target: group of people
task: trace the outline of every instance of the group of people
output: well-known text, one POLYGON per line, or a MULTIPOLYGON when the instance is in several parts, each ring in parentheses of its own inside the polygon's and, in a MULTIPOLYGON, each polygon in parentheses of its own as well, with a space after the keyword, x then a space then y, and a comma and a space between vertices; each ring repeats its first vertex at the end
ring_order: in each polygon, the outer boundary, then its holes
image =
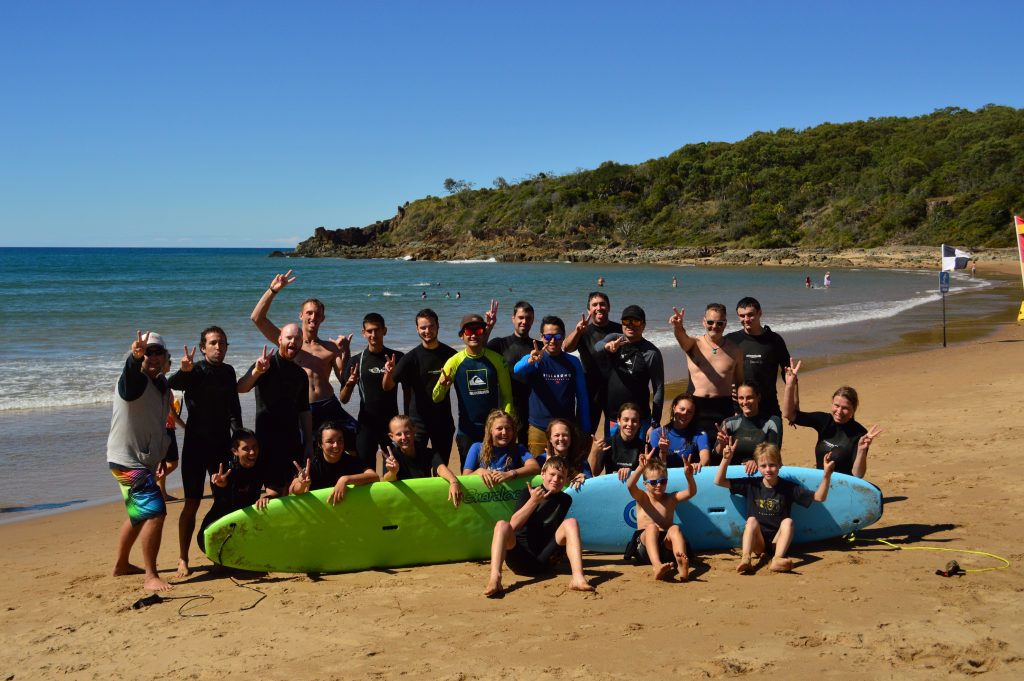
POLYGON ((239 507, 264 507, 270 498, 330 487, 329 504, 342 503, 349 486, 438 475, 449 482, 448 499, 458 508, 464 491, 457 475, 478 475, 488 487, 541 474, 542 486, 524 488, 511 519, 495 527, 488 596, 501 596, 501 565, 526 573, 548 570, 561 556, 568 556, 574 589, 590 590, 581 570, 579 526, 565 516, 572 498, 561 491, 602 473, 619 476, 638 500, 638 535, 626 553, 651 564, 656 578, 666 578, 674 565, 685 580, 688 565, 683 534, 673 523, 674 506, 695 493, 693 474, 705 465, 720 465, 718 482, 747 497, 754 524, 747 523, 741 569, 774 542, 773 570, 789 569, 785 554, 792 532, 784 517, 764 518, 762 498, 725 477, 725 465, 743 462, 758 484, 788 501, 769 505, 787 517, 790 504, 824 500, 831 470, 864 476, 870 444, 880 431, 856 423, 857 393, 846 385, 835 392, 830 412, 801 412, 797 380, 801 363, 792 359, 782 338, 762 323, 759 301, 746 296, 735 307, 742 329, 726 335, 727 308, 715 302, 705 307, 700 335, 690 335, 684 326, 685 310, 676 308, 667 320, 687 360, 691 390, 674 398, 664 421, 664 364, 661 351, 643 335, 647 324, 645 309, 632 303, 613 322, 609 298, 602 290, 589 293, 586 309, 571 330, 557 315, 541 317, 539 338, 532 337, 535 309, 525 300, 513 305, 511 335, 496 338, 497 301, 483 314, 465 314, 458 327, 459 350, 438 341, 438 314, 426 307, 414 316, 419 345, 405 353, 386 347, 387 325, 379 313, 368 313, 361 322, 365 348, 354 350, 351 336, 320 338, 325 305, 313 297, 301 303, 298 322, 277 326, 268 317, 275 295, 296 281, 291 271, 274 277, 252 311, 251 320, 273 347, 267 346, 240 378, 225 360, 229 341, 223 328, 211 325, 200 332, 198 349, 185 346, 179 368, 170 375, 170 353, 160 334, 138 332, 115 390, 107 459, 122 488, 129 517, 121 529, 114 575, 143 572, 148 590, 171 588, 155 571, 166 508, 159 484, 168 471, 174 433, 166 428, 175 389, 184 391, 184 438, 180 461, 185 500, 179 520, 179 576, 189 575, 189 550, 207 480, 215 502, 198 529, 199 543, 208 524, 239 507), (808 496, 778 478, 783 420, 817 430, 816 465, 826 471, 824 489, 808 496), (666 469, 684 466, 690 489, 672 494, 665 493, 666 469), (255 391, 254 430, 243 428, 238 394, 255 391), (141 539, 144 567, 134 567, 127 558, 136 539, 141 539), (354 417, 343 408, 357 391, 361 403, 354 417), (456 471, 449 469, 453 441, 459 457, 456 471), (781 405, 776 388, 780 376, 786 385, 781 405), (452 416, 451 393, 456 395, 457 419, 452 416), (335 394, 332 374, 342 386, 335 394))

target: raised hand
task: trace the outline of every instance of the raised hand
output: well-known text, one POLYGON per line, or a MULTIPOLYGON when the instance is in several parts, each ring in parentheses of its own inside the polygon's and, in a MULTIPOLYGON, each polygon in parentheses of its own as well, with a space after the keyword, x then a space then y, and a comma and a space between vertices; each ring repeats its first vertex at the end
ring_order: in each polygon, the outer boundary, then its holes
POLYGON ((585 332, 589 324, 592 320, 593 316, 593 311, 581 313, 581 321, 576 324, 575 331, 578 334, 585 332))
POLYGON ((332 341, 336 346, 338 350, 338 354, 347 354, 350 349, 350 344, 354 334, 350 334, 347 336, 341 334, 332 341))
POLYGON ((653 450, 649 444, 645 444, 644 451, 643 453, 639 454, 637 468, 641 469, 641 470, 645 469, 653 454, 653 450))
POLYGON ((670 445, 670 441, 667 435, 667 426, 662 426, 659 430, 658 448, 662 454, 663 458, 667 460, 667 455, 670 445))
POLYGON ((802 361, 797 361, 792 358, 790 360, 790 366, 785 368, 785 382, 789 384, 797 381, 798 373, 801 367, 802 361))
POLYGON ((691 477, 700 470, 700 463, 694 463, 687 461, 684 466, 684 473, 687 477, 691 477))
POLYGON ((723 448, 730 442, 730 435, 727 429, 724 419, 720 424, 714 424, 717 432, 716 437, 716 442, 715 449, 723 448))
POLYGON ((224 469, 224 463, 219 464, 218 472, 211 475, 211 484, 221 488, 227 487, 227 480, 231 472, 230 467, 226 472, 224 469))
POLYGON ((682 329, 685 315, 685 308, 679 308, 673 307, 673 315, 670 316, 668 320, 669 325, 676 329, 682 329))
POLYGON ((309 491, 311 483, 310 472, 310 463, 311 459, 307 459, 305 466, 304 468, 296 461, 292 461, 297 473, 296 479, 297 479, 301 488, 299 494, 303 494, 309 491))
POLYGON ((439 376, 439 381, 441 385, 447 387, 451 385, 453 381, 452 375, 447 374, 444 369, 442 369, 439 376))
POLYGON ((858 451, 866 451, 870 446, 875 438, 883 432, 883 429, 877 424, 871 426, 867 433, 861 437, 858 443, 858 451))
POLYGON ((736 444, 737 441, 735 437, 731 436, 726 436, 725 443, 723 447, 722 456, 723 461, 727 462, 730 461, 735 452, 736 444))
POLYGON ((148 340, 149 332, 144 335, 141 330, 137 330, 137 339, 131 344, 131 353, 136 360, 141 360, 144 358, 148 340))
POLYGON ((485 323, 488 329, 493 328, 496 323, 499 304, 496 299, 492 299, 488 311, 484 315, 485 323))
POLYGON ((628 342, 627 338, 624 336, 619 336, 605 344, 605 350, 610 353, 617 353, 624 344, 628 342))
POLYGON ((538 340, 533 340, 533 349, 530 354, 530 357, 528 361, 531 364, 535 364, 541 360, 543 353, 543 344, 538 340))
POLYGON ((194 367, 194 358, 196 350, 195 345, 190 353, 187 344, 184 347, 184 353, 180 362, 180 370, 187 373, 192 371, 194 367))
POLYGON ((349 377, 346 381, 346 384, 351 387, 357 385, 359 378, 359 363, 353 365, 349 373, 349 377))
POLYGON ((527 485, 527 489, 529 490, 530 498, 538 504, 550 495, 550 491, 542 486, 535 488, 534 489, 528 480, 527 485))
POLYGON ((395 473, 397 475, 400 465, 398 461, 395 457, 392 451, 388 448, 385 453, 384 460, 384 466, 386 471, 395 473))
POLYGON ((836 463, 832 459, 832 454, 833 453, 829 452, 825 454, 823 461, 824 465, 824 474, 829 477, 834 471, 836 467, 836 463))
POLYGON ((270 366, 270 360, 274 353, 272 350, 268 356, 266 344, 265 346, 264 344, 261 356, 256 362, 252 373, 254 376, 259 375, 267 371, 270 366))
POLYGON ((270 284, 269 287, 275 294, 283 288, 297 279, 292 276, 292 270, 288 270, 286 274, 279 274, 275 275, 270 284))
POLYGON ((393 374, 396 364, 396 358, 395 354, 390 354, 392 355, 387 356, 384 366, 384 374, 393 374))

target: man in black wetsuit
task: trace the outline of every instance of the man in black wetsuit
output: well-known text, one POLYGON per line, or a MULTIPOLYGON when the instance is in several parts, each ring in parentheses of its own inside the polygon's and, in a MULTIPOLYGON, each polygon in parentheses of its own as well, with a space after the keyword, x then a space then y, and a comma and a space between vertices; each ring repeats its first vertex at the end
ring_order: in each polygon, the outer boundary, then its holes
POLYGON ((189 576, 189 547, 196 523, 196 517, 204 492, 206 480, 231 460, 230 444, 233 432, 242 429, 241 409, 237 389, 236 373, 232 366, 224 363, 228 345, 226 334, 219 326, 210 326, 202 331, 199 347, 204 359, 198 362, 193 362, 195 347, 190 352, 186 346, 178 371, 169 378, 169 387, 184 391, 184 402, 187 414, 182 455, 181 474, 184 487, 184 503, 178 523, 179 551, 178 577, 189 576))
POLYGON ((578 351, 586 378, 590 403, 590 413, 592 433, 596 431, 597 425, 603 420, 606 424, 610 418, 615 418, 618 414, 605 414, 603 419, 597 417, 607 401, 607 393, 608 379, 611 368, 610 360, 606 353, 595 351, 595 345, 607 335, 623 333, 622 325, 609 319, 610 305, 608 296, 602 292, 594 291, 589 294, 587 312, 581 315, 581 320, 565 340, 563 347, 564 352, 578 351))
POLYGON ((646 321, 645 312, 639 305, 629 305, 623 311, 621 316, 623 333, 606 337, 596 343, 594 350, 606 353, 611 367, 607 385, 606 401, 603 405, 606 441, 610 432, 610 419, 618 417, 620 406, 630 402, 636 404, 639 409, 641 440, 646 440, 647 430, 660 424, 663 409, 664 393, 664 365, 660 350, 652 343, 643 337, 646 321), (650 399, 653 391, 653 407, 650 399))
MULTIPOLYGON (((531 353, 534 348, 530 333, 535 317, 534 309, 529 302, 521 300, 516 302, 512 316, 513 334, 505 337, 490 339, 487 344, 488 349, 495 351, 504 358, 510 371, 522 357, 531 353)), ((512 374, 512 391, 517 420, 519 424, 518 442, 525 446, 528 442, 528 428, 530 385, 523 375, 512 374)))
POLYGON ((377 450, 387 447, 390 442, 388 427, 391 418, 398 415, 397 393, 393 390, 384 390, 383 377, 394 372, 397 363, 405 354, 386 347, 384 341, 387 331, 384 319, 379 313, 369 313, 364 317, 362 334, 367 341, 367 349, 349 358, 345 371, 347 378, 340 391, 340 400, 346 405, 357 385, 361 402, 357 420, 356 451, 363 460, 376 461, 377 450))
POLYGON ((754 297, 744 297, 737 304, 736 310, 743 329, 727 334, 725 338, 739 346, 743 353, 744 361, 744 379, 755 383, 758 387, 761 395, 759 410, 761 414, 782 416, 777 393, 777 378, 785 379, 785 370, 790 364, 790 355, 784 339, 768 327, 761 324, 762 311, 759 303, 754 297))
POLYGON ((406 412, 414 424, 417 448, 421 449, 426 446, 428 439, 432 449, 441 455, 447 464, 450 455, 455 429, 450 396, 446 394, 440 404, 432 401, 432 392, 446 361, 457 352, 451 347, 437 340, 439 322, 437 314, 430 307, 417 312, 415 323, 421 344, 408 352, 397 362, 394 373, 383 375, 382 386, 384 390, 394 390, 396 383, 400 383, 407 398, 406 412))
POLYGON ((310 409, 307 372, 294 361, 302 345, 302 334, 297 324, 288 324, 281 328, 277 352, 268 355, 265 345, 262 355, 237 383, 238 393, 246 393, 255 388, 256 413, 255 427, 260 449, 259 464, 263 472, 263 480, 267 487, 282 496, 286 494, 294 473, 294 461, 305 462, 313 452, 312 419, 310 409))

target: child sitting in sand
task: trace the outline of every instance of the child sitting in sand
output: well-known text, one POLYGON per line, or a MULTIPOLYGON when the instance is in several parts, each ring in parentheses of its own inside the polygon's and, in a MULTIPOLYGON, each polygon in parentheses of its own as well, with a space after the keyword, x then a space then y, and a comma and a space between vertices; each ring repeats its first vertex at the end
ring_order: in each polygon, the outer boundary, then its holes
POLYGON ((365 460, 354 452, 348 450, 344 429, 340 422, 331 420, 319 426, 317 441, 319 445, 303 467, 297 462, 292 462, 296 469, 296 475, 289 488, 289 493, 294 495, 303 494, 313 489, 334 488, 327 499, 332 506, 344 500, 347 487, 363 485, 380 481, 375 469, 376 461, 365 460))
POLYGON ((770 564, 770 570, 777 572, 789 572, 793 566, 792 560, 786 557, 795 530, 790 511, 794 502, 808 508, 813 501, 826 502, 835 465, 830 454, 825 454, 823 479, 814 493, 796 483, 779 477, 782 460, 779 446, 769 443, 761 443, 755 448, 754 456, 761 478, 746 477, 732 480, 726 480, 727 469, 736 447, 735 439, 731 437, 723 452, 723 458, 715 477, 715 484, 730 489, 731 493, 745 496, 747 503, 747 519, 742 541, 742 557, 736 571, 742 574, 753 573, 752 555, 765 555, 768 544, 775 544, 775 552, 770 564))
POLYGON ((515 421, 508 413, 497 409, 490 412, 485 423, 483 442, 473 444, 469 449, 462 475, 480 475, 488 488, 521 477, 531 478, 540 471, 540 466, 525 446, 516 443, 517 429, 515 421))
POLYGON ((247 429, 240 429, 233 435, 230 447, 233 456, 226 470, 223 464, 219 464, 218 471, 212 474, 210 480, 213 499, 213 505, 201 523, 197 537, 197 542, 201 550, 205 551, 205 529, 215 521, 234 511, 254 505, 261 510, 265 508, 270 498, 277 497, 276 491, 268 489, 263 493, 264 480, 257 463, 259 455, 259 445, 255 433, 247 429))
POLYGON ((533 576, 552 573, 554 566, 562 555, 567 556, 572 574, 570 588, 579 591, 595 591, 583 575, 581 542, 578 523, 575 518, 565 518, 573 499, 562 491, 568 480, 569 467, 564 459, 554 456, 547 459, 541 472, 542 486, 534 488, 529 484, 520 492, 515 511, 509 521, 499 520, 494 528, 491 552, 491 573, 484 595, 489 598, 501 598, 504 594, 501 577, 503 562, 516 574, 533 576))
POLYGON ((624 559, 636 558, 642 563, 650 563, 655 580, 667 579, 675 563, 681 581, 686 581, 689 570, 686 544, 680 526, 673 522, 677 505, 692 498, 696 493, 693 464, 688 462, 684 466, 687 483, 687 490, 669 493, 665 490, 668 482, 667 466, 649 447, 640 457, 639 465, 631 474, 627 483, 630 494, 636 501, 637 529, 626 548, 624 559), (637 483, 642 473, 646 490, 639 490, 637 483))
POLYGON ((386 450, 381 450, 386 472, 381 480, 388 482, 431 477, 435 474, 449 482, 449 491, 448 498, 457 509, 463 498, 463 489, 454 473, 447 467, 445 459, 439 453, 428 448, 424 442, 417 443, 415 439, 416 428, 410 417, 402 414, 392 418, 389 423, 389 435, 391 443, 386 450))
POLYGON ((611 474, 616 474, 621 481, 626 481, 630 474, 638 465, 639 457, 644 450, 645 442, 641 435, 641 419, 639 407, 632 403, 625 403, 620 407, 615 431, 611 436, 611 441, 603 445, 599 461, 596 466, 595 471, 611 474))

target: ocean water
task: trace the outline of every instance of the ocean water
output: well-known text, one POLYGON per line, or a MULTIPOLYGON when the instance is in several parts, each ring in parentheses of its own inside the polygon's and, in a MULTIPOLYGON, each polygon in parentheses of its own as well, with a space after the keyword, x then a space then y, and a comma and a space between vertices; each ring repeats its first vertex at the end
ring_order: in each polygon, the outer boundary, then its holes
MULTIPOLYGON (((509 319, 516 300, 530 300, 540 316, 557 314, 571 327, 579 319, 599 275, 607 280, 602 290, 611 298, 613 319, 626 304, 641 304, 648 314, 647 338, 665 348, 669 379, 685 378, 685 366, 666 321, 675 306, 686 307, 687 328, 697 334, 705 304, 720 301, 730 310, 729 331, 739 328, 733 312, 736 300, 748 294, 758 298, 764 310, 763 322, 784 335, 794 356, 822 359, 889 345, 903 334, 941 323, 937 272, 893 270, 832 270, 833 287, 819 288, 825 269, 644 266, 602 264, 465 262, 269 258, 267 249, 0 249, 0 266, 5 282, 0 297, 0 521, 31 513, 12 509, 112 498, 117 493, 103 462, 112 388, 137 329, 163 333, 177 365, 184 344, 195 345, 201 328, 214 323, 225 328, 231 344, 227 359, 240 374, 261 352, 264 342, 248 316, 275 273, 293 269, 296 281, 277 296, 269 317, 279 325, 296 320, 302 300, 313 296, 325 302, 327 317, 320 332, 325 337, 354 333, 353 347, 361 350, 361 319, 368 311, 382 313, 388 324, 387 345, 404 351, 417 343, 413 317, 420 308, 431 306, 441 318, 440 339, 458 348, 457 321, 468 312, 484 313, 491 299, 499 300, 498 336, 512 333, 509 319), (810 276, 817 288, 805 289, 804 277, 810 276), (46 467, 37 466, 41 458, 53 459, 46 467)), ((1006 294, 992 281, 955 275, 946 309, 951 318, 992 313, 1006 305, 1006 294)), ((242 405, 251 414, 251 396, 242 405)))

